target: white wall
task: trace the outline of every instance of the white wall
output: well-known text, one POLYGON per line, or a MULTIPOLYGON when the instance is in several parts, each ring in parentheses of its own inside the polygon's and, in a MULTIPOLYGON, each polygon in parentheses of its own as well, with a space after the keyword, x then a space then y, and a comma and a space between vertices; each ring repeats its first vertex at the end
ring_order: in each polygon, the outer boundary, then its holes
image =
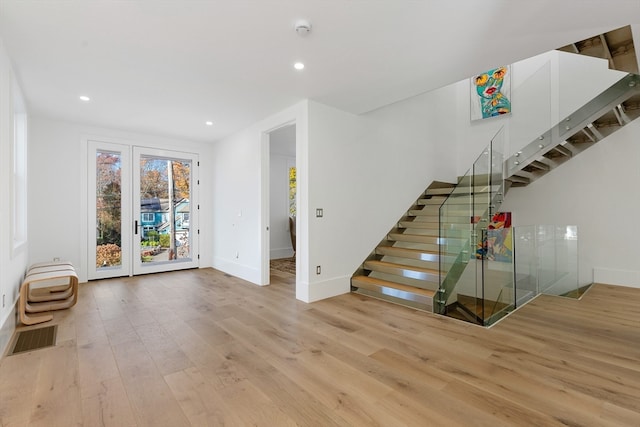
POLYGON ((10 340, 16 325, 16 303, 18 298, 20 285, 27 267, 28 255, 28 244, 15 248, 13 242, 12 223, 11 219, 13 214, 12 189, 13 153, 13 108, 12 87, 15 83, 9 59, 0 38, 0 197, 3 201, 0 206, 0 259, 0 355, 2 355, 10 340))
POLYGON ((456 104, 447 103, 446 107, 456 110, 458 137, 458 175, 463 175, 471 166, 481 152, 501 129, 504 136, 504 154, 508 157, 531 142, 624 76, 626 73, 608 69, 608 64, 606 60, 556 51, 552 51, 513 64, 511 68, 512 78, 512 114, 484 120, 470 121, 470 82, 466 80, 453 85, 457 91, 456 104))
MULTIPOLYGON (((304 143, 298 142, 297 158, 299 178, 298 254, 297 297, 304 301, 313 301, 349 291, 350 276, 424 189, 434 180, 454 182, 458 174, 465 172, 498 130, 505 125, 507 141, 510 133, 524 138, 549 129, 568 105, 586 94, 579 88, 557 94, 560 77, 571 80, 577 66, 554 52, 514 65, 513 93, 514 113, 511 117, 469 123, 469 81, 463 82, 405 100, 362 115, 354 115, 308 100, 307 114, 297 115, 308 119, 308 132, 298 128, 297 135, 309 139, 304 143), (323 218, 316 218, 315 213, 319 207, 325 212, 323 218), (316 266, 321 266, 321 274, 316 274, 316 266)), ((260 284, 267 284, 261 262, 268 249, 261 249, 264 243, 261 219, 269 217, 259 203, 268 175, 264 161, 265 132, 296 114, 284 111, 216 144, 214 153, 215 171, 214 266, 230 273, 260 284)), ((599 60, 587 60, 594 72, 615 80, 599 60)), ((528 201, 545 206, 546 195, 528 201)), ((594 265, 590 258, 580 259, 584 269, 594 265)), ((619 265, 603 258, 601 266, 619 265)), ((507 144, 506 153, 519 147, 515 144, 507 144)), ((514 207, 515 224, 522 224, 514 207)), ((601 81, 601 91, 611 83, 601 81)), ((547 220, 542 216, 533 223, 542 223, 547 220)), ((588 224, 582 233, 590 233, 588 224)))
POLYGON ((450 87, 418 96, 363 115, 357 116, 314 102, 309 102, 309 229, 310 301, 350 291, 350 278, 368 255, 433 180, 455 181, 455 115, 440 107, 455 95, 455 89, 450 87), (316 208, 323 208, 324 218, 315 218, 316 208), (321 266, 321 275, 315 275, 317 265, 321 266))
POLYGON ((293 256, 293 248, 289 228, 289 168, 295 167, 295 131, 295 125, 289 125, 269 133, 270 155, 270 228, 270 259, 284 258, 293 256))
POLYGON ((640 287, 640 273, 637 244, 640 240, 638 185, 640 181, 640 168, 638 164, 640 157, 640 121, 636 120, 526 187, 510 189, 501 210, 513 212, 514 225, 551 224, 578 225, 578 249, 579 283, 583 285, 595 282, 640 287))
MULTIPOLYGON (((298 214, 297 231, 298 243, 302 248, 307 238, 306 210, 307 184, 306 170, 307 134, 307 102, 303 101, 214 144, 212 159, 213 187, 211 191, 214 209, 212 221, 214 238, 212 242, 213 267, 260 285, 267 285, 269 281, 269 237, 267 229, 269 224, 269 142, 268 133, 284 125, 296 124, 296 154, 298 201, 298 214)), ((298 249, 296 263, 297 275, 296 298, 308 302, 308 280, 303 280, 308 274, 308 251, 298 249)))
MULTIPOLYGON (((575 224, 579 226, 579 284, 591 283, 595 279, 607 283, 640 286, 640 271, 634 258, 631 243, 639 237, 640 229, 632 219, 632 213, 638 210, 638 198, 632 196, 635 185, 640 182, 637 163, 639 146, 632 142, 640 127, 635 123, 601 142, 527 187, 510 190, 500 210, 514 212, 514 225, 575 224), (614 232, 607 219, 611 219, 615 229, 624 231, 614 232)), ((470 123, 468 112, 468 82, 458 83, 458 173, 462 174, 467 170, 494 133, 504 125, 508 153, 512 153, 535 138, 536 132, 544 132, 627 74, 609 69, 605 60, 558 52, 552 52, 515 64, 513 68, 514 86, 512 102, 513 112, 511 116, 470 123)))
POLYGON ((30 120, 29 171, 30 190, 29 194, 30 262, 49 260, 55 257, 71 261, 77 268, 81 281, 86 281, 87 271, 85 247, 87 220, 83 215, 87 208, 83 204, 83 191, 87 190, 83 178, 86 165, 86 148, 81 145, 88 138, 141 146, 164 148, 200 153, 200 241, 206 244, 200 244, 200 267, 211 266, 211 252, 207 242, 212 241, 211 232, 210 213, 212 209, 209 185, 211 181, 209 158, 210 145, 110 129, 98 128, 39 117, 30 120))
POLYGON ((261 274, 261 260, 264 254, 261 225, 261 178, 266 171, 259 154, 264 148, 264 134, 277 125, 296 120, 296 159, 298 174, 298 202, 297 299, 309 302, 347 292, 350 288, 350 278, 371 251, 433 180, 455 181, 455 115, 440 106, 455 97, 455 89, 450 87, 423 95, 359 116, 348 113, 311 101, 292 107, 215 144, 214 155, 214 267, 258 284, 268 283, 261 274), (316 219, 316 208, 323 208, 324 216, 316 219), (316 275, 316 266, 321 266, 321 274, 316 275), (301 126, 301 121, 308 121, 308 126, 301 126))

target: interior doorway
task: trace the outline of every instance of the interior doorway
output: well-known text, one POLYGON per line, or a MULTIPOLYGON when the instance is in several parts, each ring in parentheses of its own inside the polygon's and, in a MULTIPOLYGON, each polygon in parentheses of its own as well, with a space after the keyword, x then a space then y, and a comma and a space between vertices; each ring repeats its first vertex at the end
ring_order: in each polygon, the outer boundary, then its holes
POLYGON ((296 272, 295 268, 296 264, 295 257, 297 235, 296 231, 297 203, 296 135, 296 124, 290 124, 269 132, 269 255, 271 270, 291 274, 295 277, 296 272))

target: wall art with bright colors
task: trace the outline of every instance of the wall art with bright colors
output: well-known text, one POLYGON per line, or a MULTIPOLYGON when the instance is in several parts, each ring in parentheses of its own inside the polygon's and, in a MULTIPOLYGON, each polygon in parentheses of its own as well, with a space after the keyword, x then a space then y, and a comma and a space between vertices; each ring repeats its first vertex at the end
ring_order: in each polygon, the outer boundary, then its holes
POLYGON ((471 78, 471 121, 511 114, 511 66, 502 66, 479 74, 471 78))

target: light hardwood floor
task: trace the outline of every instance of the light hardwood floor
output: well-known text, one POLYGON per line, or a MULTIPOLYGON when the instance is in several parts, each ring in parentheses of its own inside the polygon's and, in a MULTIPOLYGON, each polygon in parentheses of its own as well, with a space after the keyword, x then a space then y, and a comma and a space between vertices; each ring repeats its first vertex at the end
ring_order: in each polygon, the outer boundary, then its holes
POLYGON ((211 269, 205 269, 92 282, 80 285, 80 301, 73 309, 56 312, 53 322, 59 324, 57 346, 3 358, 0 364, 0 425, 9 426, 258 426, 498 426, 503 425, 640 426, 640 289, 596 285, 579 301, 554 297, 540 297, 489 329, 351 294, 311 304, 295 301, 292 275, 274 272, 271 286, 261 288, 211 269))

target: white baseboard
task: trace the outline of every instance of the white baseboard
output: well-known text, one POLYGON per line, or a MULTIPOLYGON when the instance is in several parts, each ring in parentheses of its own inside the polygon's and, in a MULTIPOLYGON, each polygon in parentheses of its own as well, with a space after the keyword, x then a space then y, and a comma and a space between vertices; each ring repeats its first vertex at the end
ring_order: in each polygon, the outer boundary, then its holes
POLYGON ((640 288, 640 271, 621 270, 602 268, 597 267, 593 269, 593 282, 598 283, 623 286, 636 288, 640 288))
POLYGON ((231 260, 215 257, 213 258, 213 268, 217 269, 221 271, 258 285, 261 285, 261 271, 252 267, 240 264, 231 260))
POLYGON ((17 317, 16 304, 14 304, 12 310, 8 314, 6 318, 0 327, 0 358, 7 351, 7 347, 10 343, 16 328, 16 319, 17 317))
POLYGON ((330 279, 319 282, 310 283, 300 283, 297 287, 297 292, 296 297, 300 300, 309 303, 332 297, 350 292, 350 282, 351 276, 349 275, 330 279))

